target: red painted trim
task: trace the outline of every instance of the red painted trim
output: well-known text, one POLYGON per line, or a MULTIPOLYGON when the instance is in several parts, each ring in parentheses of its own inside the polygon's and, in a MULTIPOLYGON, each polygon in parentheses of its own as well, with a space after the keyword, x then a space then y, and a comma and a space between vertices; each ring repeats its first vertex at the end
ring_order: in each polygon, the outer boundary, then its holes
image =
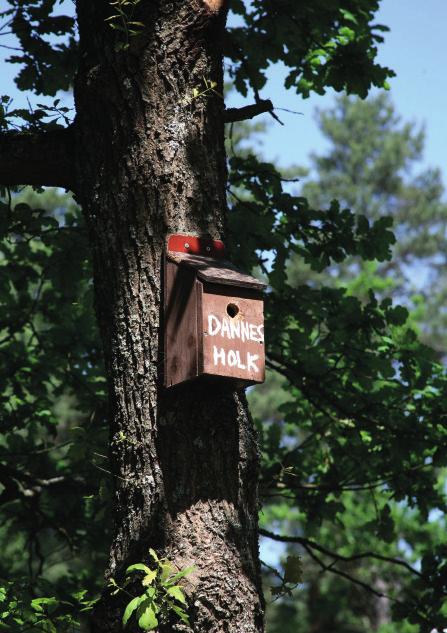
POLYGON ((170 252, 179 252, 205 256, 217 259, 223 258, 224 256, 225 248, 223 242, 219 240, 214 240, 210 238, 179 234, 174 234, 169 236, 167 246, 167 250, 170 252))

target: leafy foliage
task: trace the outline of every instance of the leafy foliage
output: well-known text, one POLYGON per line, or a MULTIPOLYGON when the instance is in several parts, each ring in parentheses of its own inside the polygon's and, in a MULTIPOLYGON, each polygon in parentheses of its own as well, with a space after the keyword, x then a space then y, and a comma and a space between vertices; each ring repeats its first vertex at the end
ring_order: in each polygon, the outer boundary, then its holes
POLYGON ((36 110, 29 106, 28 109, 22 108, 12 108, 12 99, 6 95, 0 98, 0 130, 5 131, 13 129, 35 131, 44 129, 46 130, 56 127, 61 127, 60 120, 67 126, 71 123, 70 114, 71 108, 59 104, 61 99, 55 99, 51 105, 38 103, 36 110))
MULTIPOLYGON (((443 308, 445 304, 447 284, 443 254, 446 249, 446 228, 447 207, 443 198, 444 190, 439 169, 428 168, 421 170, 417 164, 422 158, 425 133, 414 124, 402 122, 396 113, 389 98, 382 94, 365 102, 344 97, 339 98, 332 108, 317 113, 317 119, 321 130, 331 147, 324 156, 312 156, 312 166, 318 176, 315 180, 306 178, 301 192, 312 205, 328 205, 334 196, 342 204, 368 217, 371 222, 385 215, 393 218, 397 240, 393 247, 393 259, 384 263, 369 267, 367 277, 364 262, 351 259, 331 270, 332 280, 326 275, 320 280, 333 286, 339 278, 359 297, 366 297, 368 288, 374 287, 381 296, 399 296, 413 312, 412 321, 418 328, 423 340, 442 354, 446 348, 445 336, 446 326, 443 308)), ((294 276, 294 284, 299 283, 299 279, 310 276, 296 257, 289 274, 294 276)))
POLYGON ((0 18, 6 21, 19 43, 21 54, 13 54, 8 58, 9 62, 23 65, 16 79, 17 86, 21 90, 31 90, 36 93, 54 96, 58 90, 67 90, 72 86, 77 60, 77 44, 75 38, 75 21, 73 15, 60 15, 53 13, 57 0, 7 0, 10 7, 0 12, 0 18))
MULTIPOLYGON (((6 609, 3 618, 10 630, 14 621, 39 615, 29 601, 36 596, 54 600, 50 606, 60 616, 81 590, 96 591, 101 582, 97 571, 104 565, 107 536, 107 505, 110 477, 103 457, 106 440, 105 387, 99 342, 93 313, 91 275, 86 236, 78 209, 68 197, 51 190, 43 194, 25 192, 1 207, 1 233, 0 254, 2 313, 0 325, 0 381, 1 385, 0 490, 2 559, 0 563, 0 577, 8 593, 8 600, 18 606, 16 610, 6 609), (47 209, 36 207, 37 201, 47 209)), ((62 620, 57 620, 58 630, 62 630, 62 620)))
POLYGON ((271 595, 276 599, 286 596, 291 597, 293 596, 293 590, 296 589, 303 579, 302 557, 291 555, 286 558, 284 565, 284 574, 282 575, 274 568, 269 566, 270 571, 272 571, 276 579, 279 579, 280 584, 276 584, 270 587, 271 595))
MULTIPOLYGON (((177 571, 169 560, 165 558, 160 559, 154 550, 150 549, 149 554, 155 566, 155 570, 143 563, 136 563, 127 568, 126 573, 131 574, 141 571, 144 575, 140 582, 144 593, 131 598, 124 611, 122 621, 124 628, 132 617, 136 619, 139 628, 143 630, 155 630, 161 622, 167 622, 173 613, 183 622, 189 625, 189 619, 185 609, 187 602, 182 586, 178 584, 180 580, 193 572, 194 568, 190 567, 177 571)), ((115 580, 111 578, 109 585, 113 596, 120 592, 132 596, 125 588, 118 585, 115 580)), ((127 576, 125 587, 130 584, 131 578, 127 576)))
POLYGON ((30 629, 42 631, 49 633, 70 632, 80 628, 84 624, 96 601, 88 598, 85 590, 73 593, 62 600, 51 597, 45 597, 33 598, 29 591, 24 587, 14 587, 11 582, 0 587, 0 630, 26 630, 30 629))
POLYGON ((380 33, 389 29, 381 25, 371 24, 379 5, 378 0, 320 0, 310 3, 297 3, 292 0, 255 0, 247 4, 240 0, 232 2, 232 10, 243 19, 243 25, 228 30, 227 55, 233 63, 230 73, 239 92, 246 96, 249 86, 256 93, 266 85, 266 70, 270 64, 281 61, 289 70, 285 83, 287 88, 293 88, 305 98, 312 92, 322 94, 331 87, 338 91, 344 90, 366 97, 370 86, 387 87, 386 79, 394 74, 390 69, 382 67, 374 62, 377 51, 376 45, 384 40, 380 33))
POLYGON ((142 0, 116 0, 109 3, 110 5, 116 13, 106 18, 106 21, 112 29, 120 32, 123 36, 123 40, 118 41, 116 44, 116 50, 124 50, 128 49, 130 45, 129 40, 143 32, 144 28, 144 24, 141 22, 134 19, 134 12, 142 0))

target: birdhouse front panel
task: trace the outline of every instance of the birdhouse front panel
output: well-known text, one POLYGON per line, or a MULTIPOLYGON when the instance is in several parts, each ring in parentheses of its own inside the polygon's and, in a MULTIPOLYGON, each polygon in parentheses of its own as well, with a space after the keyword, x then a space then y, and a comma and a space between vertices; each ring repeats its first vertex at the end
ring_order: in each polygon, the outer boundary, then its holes
POLYGON ((200 374, 227 377, 251 383, 264 382, 265 369, 263 302, 262 297, 255 292, 241 288, 204 284, 203 288, 199 322, 203 327, 202 351, 199 360, 200 374))

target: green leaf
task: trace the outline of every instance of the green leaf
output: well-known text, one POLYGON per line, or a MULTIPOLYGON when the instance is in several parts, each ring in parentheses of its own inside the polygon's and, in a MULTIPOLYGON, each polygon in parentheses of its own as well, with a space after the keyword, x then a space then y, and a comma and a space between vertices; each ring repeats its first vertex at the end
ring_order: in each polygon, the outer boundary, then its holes
POLYGON ((140 608, 139 613, 138 623, 140 628, 144 630, 151 630, 155 629, 158 625, 158 620, 156 616, 155 608, 154 603, 150 600, 145 600, 142 604, 140 608))
POLYGON ((155 579, 157 575, 157 570, 150 570, 145 576, 142 580, 142 584, 146 587, 152 584, 155 579))
POLYGON ((162 583, 168 579, 170 575, 174 573, 174 569, 172 565, 172 564, 167 561, 160 564, 161 572, 161 579, 162 583))
POLYGON ((390 322, 396 325, 403 325, 406 321, 409 315, 408 310, 404 307, 398 305, 388 311, 388 315, 390 322))
POLYGON ((184 577, 185 577, 190 574, 195 570, 195 566, 190 566, 186 568, 177 573, 169 579, 167 583, 163 583, 166 585, 171 585, 169 586, 175 585, 177 581, 184 577))
POLYGON ((49 598, 41 597, 43 598, 36 598, 31 601, 31 608, 37 612, 44 612, 44 607, 48 609, 49 608, 53 607, 53 608, 59 604, 57 599, 53 597, 49 598))
POLYGON ((181 587, 177 585, 176 586, 172 586, 167 589, 167 594, 174 598, 181 603, 186 605, 187 603, 185 596, 181 587))
POLYGON ((142 563, 137 563, 130 566, 126 569, 126 573, 130 573, 136 571, 143 571, 148 575, 152 573, 152 571, 149 567, 142 563))
POLYGON ((168 602, 169 606, 170 609, 175 612, 180 619, 185 623, 189 625, 190 624, 189 617, 185 611, 180 607, 174 603, 168 602))
POLYGON ((138 607, 145 598, 144 594, 143 596, 138 596, 132 599, 128 604, 124 612, 122 620, 123 626, 127 626, 126 625, 129 619, 133 613, 138 607))
POLYGON ((341 8, 340 11, 340 12, 346 20, 350 21, 356 24, 357 24, 357 20, 353 14, 349 11, 341 8))
POLYGON ((160 561, 157 555, 157 554, 154 549, 150 548, 149 549, 149 553, 155 562, 159 563, 160 561))

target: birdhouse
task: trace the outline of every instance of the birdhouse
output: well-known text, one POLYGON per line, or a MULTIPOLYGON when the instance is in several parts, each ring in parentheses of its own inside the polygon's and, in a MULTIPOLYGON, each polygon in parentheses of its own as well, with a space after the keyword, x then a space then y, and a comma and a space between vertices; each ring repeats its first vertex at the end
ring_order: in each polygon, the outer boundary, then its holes
POLYGON ((169 237, 164 270, 164 380, 167 388, 196 378, 223 381, 237 388, 263 382, 265 373, 263 302, 264 283, 249 275, 242 273, 223 258, 224 247, 221 241, 182 235, 169 237))

